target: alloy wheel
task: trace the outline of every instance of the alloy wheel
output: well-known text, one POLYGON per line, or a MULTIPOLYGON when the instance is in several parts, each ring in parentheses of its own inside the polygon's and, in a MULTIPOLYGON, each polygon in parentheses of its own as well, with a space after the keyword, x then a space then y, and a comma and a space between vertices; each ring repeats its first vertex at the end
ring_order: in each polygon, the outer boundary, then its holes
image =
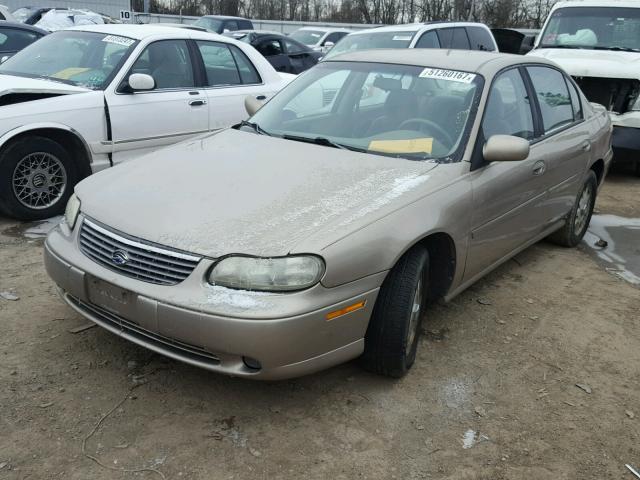
POLYGON ((60 200, 66 190, 67 176, 65 168, 61 161, 55 156, 46 152, 34 152, 22 158, 17 164, 13 172, 12 183, 14 195, 21 204, 27 208, 39 210, 50 207, 60 200))

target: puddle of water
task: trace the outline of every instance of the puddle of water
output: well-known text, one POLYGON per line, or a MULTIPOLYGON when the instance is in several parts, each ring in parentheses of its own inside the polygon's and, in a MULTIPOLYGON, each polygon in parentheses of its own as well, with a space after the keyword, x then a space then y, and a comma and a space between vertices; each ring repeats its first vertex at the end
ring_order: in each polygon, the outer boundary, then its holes
POLYGON ((50 231, 63 221, 63 216, 57 216, 41 221, 21 223, 11 226, 3 231, 4 234, 15 237, 21 237, 29 239, 40 239, 45 238, 50 231))
POLYGON ((608 271, 634 285, 640 285, 640 219, 620 217, 615 215, 593 215, 587 232, 583 241, 598 258, 609 265, 608 271), (601 239, 608 243, 606 247, 599 247, 595 244, 601 239))

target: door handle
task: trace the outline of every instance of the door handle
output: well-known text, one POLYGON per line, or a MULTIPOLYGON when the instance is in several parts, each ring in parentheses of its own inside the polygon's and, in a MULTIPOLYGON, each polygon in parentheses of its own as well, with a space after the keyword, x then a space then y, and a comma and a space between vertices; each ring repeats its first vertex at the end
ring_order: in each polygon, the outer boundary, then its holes
POLYGON ((590 141, 585 141, 582 145, 582 150, 586 152, 589 152, 591 149, 592 148, 591 143, 590 141))
POLYGON ((538 161, 534 164, 532 173, 536 176, 539 176, 545 173, 546 169, 546 164, 543 160, 539 160, 541 161, 538 161))
POLYGON ((194 107, 206 105, 206 100, 200 99, 196 100, 191 100, 189 103, 190 106, 194 107))

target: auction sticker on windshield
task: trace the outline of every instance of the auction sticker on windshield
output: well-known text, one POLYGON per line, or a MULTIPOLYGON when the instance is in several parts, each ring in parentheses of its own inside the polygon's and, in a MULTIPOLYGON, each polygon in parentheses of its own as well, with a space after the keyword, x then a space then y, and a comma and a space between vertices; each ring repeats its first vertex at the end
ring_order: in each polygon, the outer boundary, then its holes
POLYGON ((117 44, 129 47, 130 46, 136 41, 134 40, 129 38, 112 35, 107 35, 101 40, 104 42, 110 43, 117 44))
POLYGON ((446 80, 469 84, 476 78, 476 74, 465 72, 451 70, 447 70, 432 68, 426 68, 420 73, 419 77, 440 80, 446 80))

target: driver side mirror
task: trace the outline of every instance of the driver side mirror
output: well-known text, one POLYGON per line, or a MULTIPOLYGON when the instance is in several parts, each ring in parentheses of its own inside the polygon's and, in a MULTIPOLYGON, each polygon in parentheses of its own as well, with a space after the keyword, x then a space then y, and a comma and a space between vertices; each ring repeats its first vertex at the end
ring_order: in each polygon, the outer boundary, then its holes
POLYGON ((256 96, 249 95, 245 97, 244 103, 245 109, 249 116, 253 116, 266 102, 266 98, 264 95, 260 95, 256 96))
POLYGON ((154 79, 151 75, 139 73, 133 73, 128 78, 128 86, 131 93, 134 93, 140 91, 149 91, 154 89, 156 85, 154 79))
POLYGON ((483 154, 484 158, 487 162, 502 161, 520 161, 528 158, 530 151, 530 145, 528 140, 519 137, 508 135, 493 135, 488 139, 483 148, 483 154))

